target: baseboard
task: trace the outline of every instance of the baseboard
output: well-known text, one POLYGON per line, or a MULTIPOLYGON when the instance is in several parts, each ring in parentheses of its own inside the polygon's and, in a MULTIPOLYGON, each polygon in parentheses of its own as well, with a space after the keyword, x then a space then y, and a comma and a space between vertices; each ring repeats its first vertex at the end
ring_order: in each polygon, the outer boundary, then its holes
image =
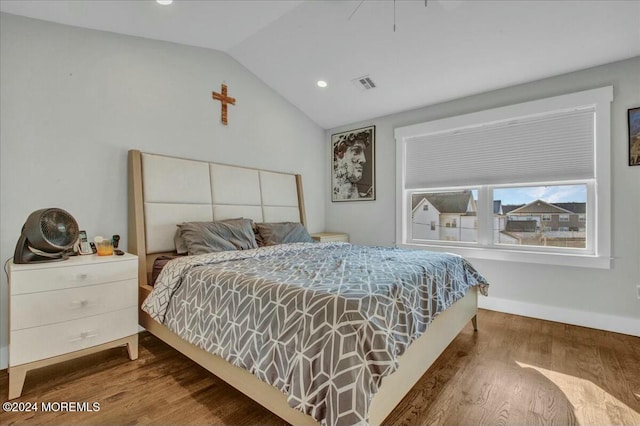
POLYGON ((484 309, 551 321, 620 333, 640 337, 640 319, 603 314, 565 308, 515 301, 507 299, 496 298, 491 296, 485 297, 480 296, 478 299, 478 307, 484 309))

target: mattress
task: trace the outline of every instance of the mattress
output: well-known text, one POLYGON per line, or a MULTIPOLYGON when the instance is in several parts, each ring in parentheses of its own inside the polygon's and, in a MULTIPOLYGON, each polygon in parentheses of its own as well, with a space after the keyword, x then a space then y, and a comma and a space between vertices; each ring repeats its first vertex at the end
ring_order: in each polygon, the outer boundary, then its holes
POLYGON ((181 258, 169 261, 158 277, 154 289, 142 305, 143 310, 187 341, 246 370, 285 393, 290 406, 311 416, 322 424, 341 425, 367 424, 369 404, 385 377, 398 369, 398 359, 410 344, 424 332, 435 317, 465 295, 470 286, 478 286, 485 295, 489 284, 464 258, 452 254, 390 248, 357 246, 345 243, 297 243, 239 251, 221 252, 181 258))

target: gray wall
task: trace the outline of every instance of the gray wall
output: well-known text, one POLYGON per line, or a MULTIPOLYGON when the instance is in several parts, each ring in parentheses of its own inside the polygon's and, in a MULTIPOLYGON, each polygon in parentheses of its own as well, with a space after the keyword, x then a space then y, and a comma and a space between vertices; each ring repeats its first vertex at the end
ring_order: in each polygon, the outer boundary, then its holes
MULTIPOLYGON (((313 233, 324 229, 324 200, 328 191, 323 164, 317 164, 325 155, 324 131, 233 59, 222 52, 54 24, 5 14, 0 17, 0 155, 1 159, 0 254, 3 262, 12 256, 22 226, 29 213, 42 207, 59 207, 69 211, 90 236, 120 234, 127 248, 127 150, 134 148, 149 152, 303 174, 308 227, 313 233), (229 107, 229 126, 220 124, 220 103, 211 99, 211 91, 220 91, 220 84, 225 81, 238 104, 229 107)), ((0 285, 0 368, 7 367, 7 280, 3 273, 0 285)))
MULTIPOLYGON (((612 106, 612 254, 615 259, 611 270, 606 270, 484 260, 472 260, 473 264, 489 279, 491 286, 489 299, 481 298, 481 305, 511 312, 611 330, 640 334, 640 302, 636 295, 636 286, 640 284, 640 167, 628 167, 628 154, 627 109, 640 106, 640 56, 631 59, 427 107, 339 127, 326 131, 326 140, 333 133, 371 125, 377 125, 376 167, 377 201, 367 202, 333 203, 328 198, 326 202, 326 230, 348 232, 353 243, 391 245, 395 243, 395 224, 396 182, 394 129, 398 127, 609 85, 614 85, 614 100, 612 106)), ((327 169, 327 183, 331 179, 327 169)), ((326 157, 331 156, 327 148, 326 157)))

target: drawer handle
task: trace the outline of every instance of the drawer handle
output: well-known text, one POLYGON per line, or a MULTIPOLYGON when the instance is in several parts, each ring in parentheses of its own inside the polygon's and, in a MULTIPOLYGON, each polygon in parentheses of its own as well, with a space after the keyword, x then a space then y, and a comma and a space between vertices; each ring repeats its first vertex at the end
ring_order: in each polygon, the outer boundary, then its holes
POLYGON ((88 300, 86 299, 82 299, 84 300, 74 301, 72 303, 72 307, 75 308, 85 308, 90 306, 94 304, 95 303, 92 303, 88 300))
POLYGON ((79 336, 75 338, 70 339, 69 341, 72 342, 83 340, 95 337, 99 336, 98 335, 95 330, 91 330, 87 331, 81 332, 79 336))
POLYGON ((88 274, 86 273, 81 273, 76 276, 77 278, 77 280, 82 281, 87 279, 88 278, 88 274))

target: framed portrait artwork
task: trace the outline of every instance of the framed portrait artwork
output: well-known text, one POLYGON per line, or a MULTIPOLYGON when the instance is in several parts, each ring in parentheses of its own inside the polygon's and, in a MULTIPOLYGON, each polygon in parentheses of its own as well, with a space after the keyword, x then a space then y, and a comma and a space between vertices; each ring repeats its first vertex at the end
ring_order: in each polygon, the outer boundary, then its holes
POLYGON ((629 166, 640 166, 640 107, 636 107, 628 110, 628 123, 629 145, 629 166))
POLYGON ((332 202, 375 200, 375 126, 361 128, 331 135, 332 153, 332 202))

